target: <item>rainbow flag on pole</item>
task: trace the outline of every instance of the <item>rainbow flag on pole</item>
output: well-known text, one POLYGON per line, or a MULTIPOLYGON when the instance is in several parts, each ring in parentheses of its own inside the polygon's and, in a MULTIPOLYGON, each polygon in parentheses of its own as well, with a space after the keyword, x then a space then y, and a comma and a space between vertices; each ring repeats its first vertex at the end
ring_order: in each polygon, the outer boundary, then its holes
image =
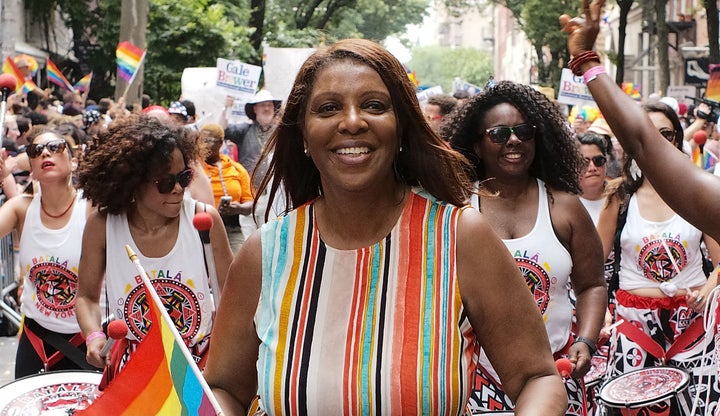
POLYGON ((47 76, 49 81, 69 91, 74 91, 72 85, 65 77, 62 73, 52 61, 48 57, 47 62, 47 76))
POLYGON ((86 75, 82 78, 74 85, 74 89, 83 92, 89 90, 91 82, 93 76, 93 72, 90 72, 90 73, 86 75))
POLYGON ((140 66, 145 55, 145 51, 143 49, 139 48, 127 41, 119 42, 116 52, 118 71, 118 76, 126 81, 130 82, 136 72, 140 66))
POLYGON ((7 57, 3 65, 2 72, 13 75, 17 80, 17 84, 16 93, 27 93, 37 88, 36 84, 31 80, 25 80, 23 75, 11 57, 7 57))
POLYGON ((143 278, 149 315, 152 325, 123 370, 113 379, 101 396, 86 409, 77 413, 78 415, 95 416, 116 415, 120 416, 143 415, 187 415, 214 416, 219 414, 217 403, 160 300, 143 269, 143 278))

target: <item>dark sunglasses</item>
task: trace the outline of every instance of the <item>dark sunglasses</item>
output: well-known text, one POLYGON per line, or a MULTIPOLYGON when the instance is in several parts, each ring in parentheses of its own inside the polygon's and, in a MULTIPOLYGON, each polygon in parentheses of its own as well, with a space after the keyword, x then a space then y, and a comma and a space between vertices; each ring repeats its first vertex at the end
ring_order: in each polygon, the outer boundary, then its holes
POLYGON ((511 127, 507 126, 500 126, 487 129, 485 131, 492 143, 499 144, 505 144, 510 138, 513 133, 520 141, 528 141, 534 138, 536 126, 527 123, 523 123, 511 127))
POLYGON ((67 144, 64 140, 55 140, 44 144, 32 144, 26 147, 26 152, 29 158, 33 159, 39 157, 43 152, 45 148, 51 153, 61 153, 65 151, 67 144))
POLYGON ((607 161, 607 157, 603 155, 597 155, 591 158, 585 158, 586 161, 591 162, 597 167, 600 167, 605 165, 607 161))
POLYGON ((162 194, 166 194, 171 193, 174 189, 177 182, 182 188, 186 188, 192 180, 193 176, 193 171, 191 168, 187 168, 175 175, 169 174, 162 178, 155 179, 153 182, 157 185, 158 192, 162 194))
POLYGON ((661 129, 659 130, 660 134, 664 137, 669 141, 674 142, 675 138, 675 130, 664 128, 666 129, 661 129))

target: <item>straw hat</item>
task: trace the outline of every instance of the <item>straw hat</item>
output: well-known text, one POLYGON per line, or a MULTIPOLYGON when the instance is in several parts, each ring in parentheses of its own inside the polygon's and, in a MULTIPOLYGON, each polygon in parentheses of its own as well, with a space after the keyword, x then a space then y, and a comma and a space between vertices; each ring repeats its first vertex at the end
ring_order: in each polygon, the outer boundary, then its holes
POLYGON ((615 136, 604 118, 598 117, 591 125, 586 131, 602 135, 612 136, 611 137, 615 136))

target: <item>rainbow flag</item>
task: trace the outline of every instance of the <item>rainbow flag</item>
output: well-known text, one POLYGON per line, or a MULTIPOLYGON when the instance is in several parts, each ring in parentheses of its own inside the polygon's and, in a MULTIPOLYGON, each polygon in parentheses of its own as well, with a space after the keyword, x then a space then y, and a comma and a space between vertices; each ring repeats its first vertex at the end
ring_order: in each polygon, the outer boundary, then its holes
POLYGON ((127 364, 111 382, 100 397, 86 409, 76 414, 86 416, 125 415, 187 415, 214 416, 218 414, 213 405, 214 398, 204 382, 185 345, 167 315, 148 279, 144 284, 147 295, 148 312, 152 325, 127 364))
POLYGON ((700 146, 695 146, 692 152, 692 156, 691 156, 693 163, 697 166, 702 168, 703 167, 702 154, 703 153, 700 148, 700 146))
POLYGON ((623 82, 621 85, 622 90, 628 95, 632 98, 637 101, 640 101, 642 98, 640 91, 640 85, 638 84, 631 83, 627 82, 623 82))
POLYGON ((27 93, 38 87, 35 84, 32 80, 25 80, 23 75, 11 57, 7 57, 3 65, 2 72, 13 75, 17 80, 16 93, 27 93))
POLYGON ((69 91, 74 91, 72 86, 62 73, 52 61, 48 57, 47 62, 47 68, 46 66, 48 81, 49 81, 69 91))
POLYGON ((86 75, 82 78, 74 85, 74 89, 83 92, 88 91, 90 87, 91 81, 93 76, 93 72, 90 72, 90 73, 86 75))
POLYGON ((135 46, 127 41, 119 42, 116 52, 118 71, 118 76, 129 82, 133 77, 140 66, 145 54, 144 50, 135 46))
POLYGON ((709 170, 713 168, 718 161, 718 157, 710 151, 707 149, 703 149, 703 155, 702 168, 705 170, 709 170))

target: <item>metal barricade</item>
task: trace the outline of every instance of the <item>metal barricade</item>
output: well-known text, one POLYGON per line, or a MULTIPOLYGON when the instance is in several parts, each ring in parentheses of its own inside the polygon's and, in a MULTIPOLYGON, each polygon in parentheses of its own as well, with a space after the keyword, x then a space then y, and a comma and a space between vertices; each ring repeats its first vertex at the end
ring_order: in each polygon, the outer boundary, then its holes
POLYGON ((15 258, 13 237, 13 233, 9 233, 8 235, 0 239, 0 302, 0 314, 6 320, 17 328, 21 326, 21 316, 17 298, 18 282, 15 277, 15 258))

